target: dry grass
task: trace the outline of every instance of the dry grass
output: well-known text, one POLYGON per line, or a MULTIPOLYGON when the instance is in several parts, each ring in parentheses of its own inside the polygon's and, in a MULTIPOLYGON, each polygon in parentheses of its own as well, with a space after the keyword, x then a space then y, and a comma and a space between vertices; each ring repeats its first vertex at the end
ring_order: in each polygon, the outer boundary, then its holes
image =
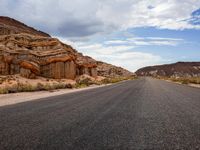
POLYGON ((26 79, 19 76, 0 76, 0 94, 16 93, 21 92, 43 91, 50 91, 58 89, 75 88, 82 88, 87 87, 91 85, 101 85, 106 84, 115 83, 126 80, 132 80, 137 78, 135 77, 127 77, 109 78, 103 78, 99 80, 96 79, 92 80, 88 79, 80 80, 82 82, 77 82, 71 83, 64 80, 43 79, 39 79, 35 80, 31 79, 26 79))
POLYGON ((18 83, 14 85, 10 86, 8 86, 0 87, 0 94, 16 93, 19 92, 26 92, 41 91, 45 90, 48 91, 58 89, 72 88, 74 87, 70 84, 64 83, 59 82, 61 83, 55 83, 51 84, 47 83, 45 84, 39 83, 36 85, 32 85, 28 83, 18 83))
POLYGON ((192 77, 188 78, 190 77, 185 78, 182 77, 178 78, 170 78, 170 80, 174 82, 178 82, 184 84, 200 84, 200 77, 192 77))
POLYGON ((80 82, 80 84, 78 81, 75 87, 76 88, 82 88, 92 85, 100 85, 109 84, 116 83, 127 80, 133 80, 138 78, 136 77, 117 77, 115 78, 104 78, 101 80, 92 81, 88 82, 87 80, 84 80, 84 82, 80 82))
POLYGON ((127 80, 133 80, 138 78, 135 77, 120 77, 116 78, 106 78, 100 82, 104 83, 103 84, 115 83, 127 80))
POLYGON ((177 78, 173 77, 157 77, 158 79, 169 80, 175 82, 176 82, 183 84, 200 84, 200 77, 175 77, 177 78))

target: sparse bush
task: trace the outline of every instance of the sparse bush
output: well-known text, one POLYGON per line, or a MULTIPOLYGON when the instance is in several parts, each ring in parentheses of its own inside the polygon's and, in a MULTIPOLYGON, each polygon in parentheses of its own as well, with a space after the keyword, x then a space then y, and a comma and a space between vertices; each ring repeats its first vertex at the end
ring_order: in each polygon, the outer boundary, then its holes
POLYGON ((95 82, 93 78, 87 75, 83 75, 79 77, 76 79, 77 84, 81 85, 85 85, 88 86, 94 84, 95 84, 95 82))
POLYGON ((127 80, 132 80, 137 78, 133 77, 117 77, 115 78, 106 78, 101 81, 103 83, 101 84, 106 84, 115 83, 127 80))
POLYGON ((200 84, 200 77, 186 77, 188 78, 184 77, 179 77, 181 78, 169 78, 170 80, 174 82, 178 82, 184 84, 200 84))
POLYGON ((84 88, 89 86, 85 84, 81 84, 77 83, 76 85, 75 83, 75 88, 84 88))
POLYGON ((8 94, 9 93, 6 87, 4 88, 0 88, 0 94, 8 94))
POLYGON ((52 83, 54 84, 50 86, 52 86, 52 89, 62 89, 66 88, 66 85, 63 83, 52 83))
POLYGON ((51 90, 52 90, 52 88, 50 84, 48 83, 44 85, 44 90, 48 90, 46 91, 51 90))
POLYGON ((184 84, 189 84, 189 80, 181 80, 181 83, 184 84))
POLYGON ((37 91, 40 91, 45 90, 44 85, 41 83, 37 83, 37 91))
POLYGON ((65 87, 71 89, 73 88, 73 85, 71 84, 66 84, 65 87))
POLYGON ((56 83, 50 84, 48 83, 42 86, 42 89, 45 90, 52 90, 59 89, 72 88, 72 85, 64 83, 58 82, 60 83, 56 83))
POLYGON ((20 84, 19 82, 18 87, 18 91, 21 92, 29 92, 36 91, 37 90, 37 86, 34 86, 30 84, 20 84))

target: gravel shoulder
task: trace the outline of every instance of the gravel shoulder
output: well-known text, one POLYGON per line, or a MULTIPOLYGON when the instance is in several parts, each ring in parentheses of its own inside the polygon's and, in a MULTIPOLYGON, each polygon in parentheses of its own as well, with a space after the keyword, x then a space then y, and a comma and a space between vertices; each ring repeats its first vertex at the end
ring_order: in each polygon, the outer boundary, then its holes
POLYGON ((77 89, 61 89, 49 91, 44 91, 28 92, 15 93, 7 94, 0 94, 0 106, 2 106, 11 105, 19 103, 31 101, 43 98, 47 98, 48 97, 60 95, 64 94, 77 92, 87 90, 102 87, 107 85, 93 85, 93 86, 77 89))

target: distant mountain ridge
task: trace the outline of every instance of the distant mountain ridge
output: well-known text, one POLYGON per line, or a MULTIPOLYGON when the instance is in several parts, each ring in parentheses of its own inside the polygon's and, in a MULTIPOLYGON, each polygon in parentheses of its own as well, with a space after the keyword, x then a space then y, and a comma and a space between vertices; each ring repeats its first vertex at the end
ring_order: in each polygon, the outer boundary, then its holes
POLYGON ((140 69, 136 71, 136 74, 139 76, 155 76, 172 77, 200 77, 200 62, 177 62, 177 63, 161 65, 151 66, 145 67, 140 69))

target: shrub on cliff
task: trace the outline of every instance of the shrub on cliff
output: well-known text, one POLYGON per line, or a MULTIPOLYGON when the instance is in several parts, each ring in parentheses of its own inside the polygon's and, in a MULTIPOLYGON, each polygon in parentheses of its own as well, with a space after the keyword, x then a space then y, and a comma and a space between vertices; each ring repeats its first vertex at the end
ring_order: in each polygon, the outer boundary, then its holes
POLYGON ((94 84, 95 84, 95 79, 88 75, 85 74, 80 76, 76 79, 77 84, 81 85, 85 85, 88 86, 94 84))

